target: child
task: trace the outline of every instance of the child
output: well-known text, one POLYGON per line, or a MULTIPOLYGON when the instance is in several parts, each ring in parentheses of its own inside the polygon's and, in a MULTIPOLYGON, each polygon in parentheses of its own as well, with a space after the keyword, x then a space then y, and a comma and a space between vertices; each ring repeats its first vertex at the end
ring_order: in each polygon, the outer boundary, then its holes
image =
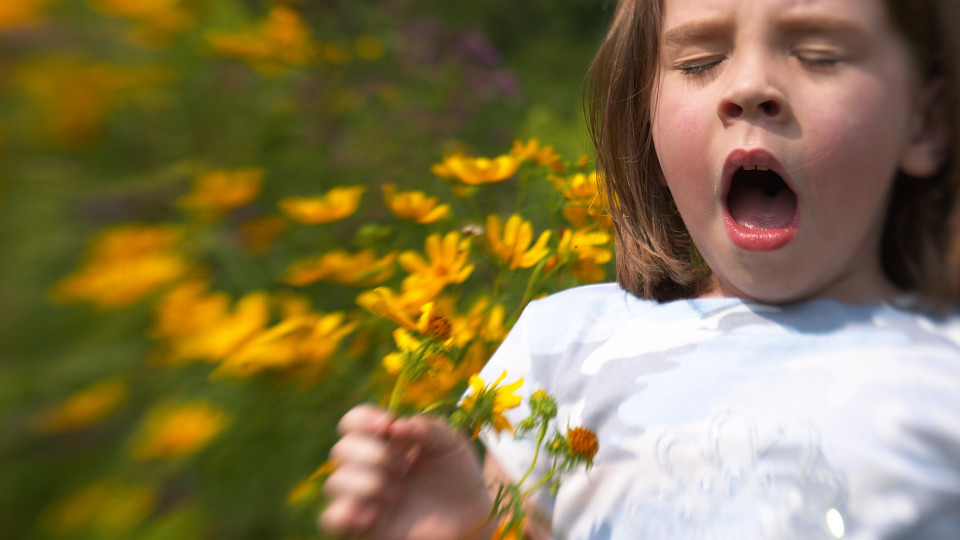
MULTIPOLYGON (((591 69, 589 118, 616 225, 618 283, 574 289, 531 303, 481 376, 524 378, 523 393, 542 388, 559 399, 558 425, 584 425, 598 433, 600 449, 590 470, 567 477, 555 497, 543 494, 534 505, 557 537, 574 539, 693 538, 960 538, 960 317, 923 315, 920 309, 953 312, 960 296, 960 89, 955 0, 620 0, 612 26, 591 69)), ((332 502, 321 517, 322 529, 377 538, 489 538, 496 526, 486 521, 491 496, 480 488, 484 472, 466 440, 430 418, 395 419, 373 406, 360 406, 344 416, 332 457, 341 464, 325 485, 332 502)), ((485 474, 519 478, 532 459, 531 443, 489 435, 485 474)), ((528 414, 516 409, 512 422, 528 414)))

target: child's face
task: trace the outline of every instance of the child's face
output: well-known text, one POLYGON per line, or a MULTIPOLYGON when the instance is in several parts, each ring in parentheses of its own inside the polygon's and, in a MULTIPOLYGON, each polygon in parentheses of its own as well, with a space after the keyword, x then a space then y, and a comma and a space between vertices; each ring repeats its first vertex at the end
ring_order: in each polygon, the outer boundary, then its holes
POLYGON ((879 245, 891 185, 898 167, 909 171, 918 117, 917 81, 907 44, 892 27, 881 0, 664 0, 659 85, 652 111, 654 143, 665 178, 689 232, 717 279, 715 294, 742 296, 776 303, 820 296, 855 302, 881 299, 895 292, 880 268, 879 245))

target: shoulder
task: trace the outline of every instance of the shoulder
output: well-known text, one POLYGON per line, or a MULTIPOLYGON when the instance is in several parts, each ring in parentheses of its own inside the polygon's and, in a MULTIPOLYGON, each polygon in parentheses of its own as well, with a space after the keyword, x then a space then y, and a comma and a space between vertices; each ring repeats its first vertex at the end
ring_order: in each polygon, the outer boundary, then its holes
POLYGON ((615 283, 604 283, 571 288, 531 302, 524 310, 517 324, 518 330, 526 333, 535 341, 539 338, 545 339, 555 344, 596 339, 609 334, 610 329, 617 327, 625 321, 655 309, 658 304, 653 301, 637 298, 615 283))

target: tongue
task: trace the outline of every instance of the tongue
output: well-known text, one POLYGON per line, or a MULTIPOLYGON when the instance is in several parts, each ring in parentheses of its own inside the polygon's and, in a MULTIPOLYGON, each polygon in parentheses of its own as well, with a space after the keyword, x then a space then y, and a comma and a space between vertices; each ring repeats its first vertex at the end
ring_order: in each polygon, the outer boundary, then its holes
POLYGON ((748 229, 763 230, 783 228, 791 222, 796 211, 797 200, 795 194, 784 185, 779 189, 772 189, 763 182, 747 181, 736 181, 731 187, 728 197, 728 206, 731 217, 741 226, 748 229))

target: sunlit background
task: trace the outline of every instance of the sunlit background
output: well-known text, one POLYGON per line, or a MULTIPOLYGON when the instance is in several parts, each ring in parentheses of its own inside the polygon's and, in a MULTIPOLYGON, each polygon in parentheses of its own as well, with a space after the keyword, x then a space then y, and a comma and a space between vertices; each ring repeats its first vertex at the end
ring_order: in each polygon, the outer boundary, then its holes
POLYGON ((438 320, 450 325, 453 352, 405 397, 412 407, 461 393, 529 300, 561 288, 612 278, 610 225, 597 194, 592 153, 581 123, 582 78, 613 7, 603 0, 454 2, 447 0, 0 0, 0 430, 0 538, 284 538, 317 538, 314 522, 323 502, 319 489, 337 417, 361 400, 386 401, 397 370, 391 361, 438 320))

